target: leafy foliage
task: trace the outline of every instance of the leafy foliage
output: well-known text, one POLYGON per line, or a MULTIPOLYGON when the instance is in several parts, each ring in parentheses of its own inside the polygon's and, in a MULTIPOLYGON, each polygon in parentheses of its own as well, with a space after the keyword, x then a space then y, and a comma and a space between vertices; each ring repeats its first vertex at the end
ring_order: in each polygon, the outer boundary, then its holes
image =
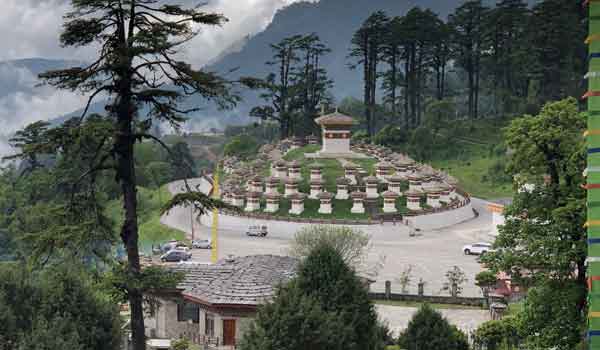
POLYGON ((428 349, 451 350, 468 350, 469 346, 466 335, 456 328, 448 323, 448 322, 442 315, 427 304, 424 304, 411 319, 405 331, 401 333, 399 340, 399 345, 404 349, 411 350, 428 349))
POLYGON ((336 313, 324 311, 318 300, 305 295, 294 282, 289 285, 282 288, 277 292, 273 303, 267 304, 260 308, 255 321, 244 335, 240 345, 241 350, 276 350, 280 349, 293 350, 311 349, 320 350, 353 348, 352 338, 354 330, 350 324, 346 325, 341 317, 336 313))
POLYGON ((482 260, 494 271, 504 271, 511 274, 513 280, 522 285, 533 287, 519 316, 519 333, 532 348, 573 349, 579 342, 578 332, 583 323, 581 318, 585 305, 585 283, 586 233, 584 225, 586 215, 585 204, 585 192, 579 187, 584 181, 582 173, 585 164, 584 142, 580 136, 585 126, 585 116, 578 112, 577 100, 570 98, 561 101, 549 103, 536 115, 515 119, 506 131, 508 147, 512 150, 508 168, 519 180, 513 203, 505 209, 506 223, 499 228, 500 234, 495 242, 496 251, 488 253, 482 260), (533 185, 526 189, 521 186, 525 183, 533 185))
POLYGON ((321 62, 324 56, 330 51, 315 33, 306 35, 294 35, 283 39, 279 42, 271 45, 273 56, 271 61, 265 62, 269 66, 274 67, 275 71, 270 73, 259 84, 263 91, 261 98, 269 104, 255 107, 250 112, 251 116, 265 120, 272 120, 279 124, 281 139, 294 135, 305 136, 318 131, 313 121, 318 115, 318 107, 331 99, 327 94, 332 85, 321 62))
POLYGON ((460 267, 454 266, 451 270, 447 271, 445 275, 447 280, 447 281, 444 285, 443 289, 449 291, 450 295, 454 297, 459 296, 462 292, 462 285, 468 281, 464 272, 460 267))
POLYGON ((482 289, 482 290, 484 297, 487 297, 490 289, 492 287, 497 283, 497 278, 495 273, 491 271, 487 270, 481 272, 476 275, 475 280, 475 284, 482 289))
POLYGON ((295 235, 290 248, 290 255, 301 258, 306 258, 316 249, 323 246, 332 247, 342 258, 347 265, 358 269, 364 262, 370 246, 370 237, 361 231, 344 226, 340 227, 334 226, 310 226, 301 229, 295 235))
POLYGON ((584 315, 579 311, 577 306, 585 296, 585 287, 574 282, 546 281, 533 288, 529 292, 521 313, 519 315, 519 333, 522 338, 525 348, 537 349, 542 348, 554 348, 558 350, 575 349, 581 342, 581 335, 585 325, 584 315))
MULTIPOLYGON (((171 154, 172 150, 151 132, 154 122, 167 123, 177 129, 187 114, 199 108, 181 109, 178 105, 187 96, 194 94, 215 102, 222 108, 233 107, 239 100, 238 92, 234 90, 238 83, 255 87, 255 79, 243 78, 236 82, 229 81, 212 72, 195 69, 189 64, 177 58, 178 49, 198 34, 198 26, 218 26, 227 21, 221 14, 203 12, 199 6, 187 8, 177 4, 166 4, 153 0, 71 0, 71 12, 66 14, 60 41, 62 45, 78 47, 95 43, 100 50, 91 64, 41 73, 40 79, 60 89, 75 91, 89 95, 88 102, 80 118, 74 119, 58 130, 58 136, 80 131, 91 103, 100 96, 110 96, 110 103, 106 107, 108 116, 105 120, 107 136, 97 139, 99 146, 94 148, 74 183, 77 188, 82 179, 89 180, 92 195, 88 194, 90 213, 99 213, 94 196, 96 175, 103 170, 112 170, 123 199, 124 214, 120 232, 120 238, 127 252, 129 274, 135 282, 142 276, 138 243, 139 236, 136 187, 137 181, 134 150, 136 143, 146 140, 156 142, 171 154), (143 107, 147 107, 147 115, 139 115, 143 107)), ((130 300, 132 340, 134 349, 141 350, 145 348, 142 293, 134 286, 126 290, 130 300)), ((57 156, 63 148, 48 149, 46 145, 60 144, 37 138, 35 147, 29 146, 29 136, 34 134, 23 132, 23 142, 17 140, 14 144, 23 144, 23 151, 18 157, 35 161, 30 155, 40 150, 57 156)), ((185 152, 178 152, 176 147, 174 155, 183 164, 187 159, 185 152)), ((73 137, 77 146, 90 144, 83 138, 73 137)), ((71 174, 76 174, 75 168, 69 168, 71 174)), ((74 151, 67 154, 78 155, 82 153, 74 151)), ((63 228, 70 231, 72 227, 63 228)))
POLYGON ((499 320, 494 320, 488 321, 480 325, 473 335, 473 341, 476 349, 480 350, 507 350, 518 349, 520 338, 518 332, 517 319, 514 317, 505 317, 499 320))
POLYGON ((0 350, 65 348, 93 350, 108 349, 120 349, 120 335, 121 321, 115 303, 98 292, 97 286, 82 270, 59 267, 47 269, 40 272, 30 272, 16 264, 0 264, 0 350))
POLYGON ((302 263, 299 269, 296 279, 297 287, 306 295, 317 300, 324 311, 339 314, 344 323, 353 330, 347 349, 381 349, 383 336, 379 327, 376 312, 368 297, 368 292, 362 281, 344 261, 343 257, 331 246, 321 245, 316 247, 302 263))
POLYGON ((255 138, 248 135, 240 135, 232 138, 225 146, 224 151, 224 155, 229 156, 235 156, 239 157, 243 159, 256 155, 259 145, 255 138))
POLYGON ((376 11, 368 17, 354 34, 351 41, 351 47, 349 57, 353 60, 349 67, 356 68, 360 65, 362 69, 364 89, 363 100, 365 111, 365 117, 367 133, 368 137, 373 137, 375 133, 374 126, 374 114, 376 103, 377 82, 380 77, 378 73, 378 66, 381 62, 383 58, 387 30, 390 19, 383 11, 376 11))

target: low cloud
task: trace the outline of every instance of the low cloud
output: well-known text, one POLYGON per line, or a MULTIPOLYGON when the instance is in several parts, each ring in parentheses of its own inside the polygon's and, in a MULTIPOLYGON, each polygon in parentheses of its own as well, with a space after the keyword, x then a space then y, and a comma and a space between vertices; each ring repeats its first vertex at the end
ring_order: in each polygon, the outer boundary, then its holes
MULTIPOLYGON (((73 48, 62 48, 58 40, 63 22, 63 16, 70 8, 70 0, 2 0, 2 10, 0 14, 0 32, 7 33, 0 41, 0 61, 37 57, 89 61, 97 54, 95 47, 73 48)), ((10 151, 6 142, 8 135, 34 121, 51 119, 80 109, 86 101, 85 96, 63 91, 57 91, 50 87, 32 88, 37 82, 37 78, 28 69, 11 67, 7 64, 0 72, 0 78, 3 83, 0 89, 0 120, 2 127, 0 131, 0 156, 10 151)), ((210 0, 202 11, 222 13, 230 20, 221 27, 201 27, 199 35, 184 48, 182 54, 186 60, 197 66, 204 65, 244 37, 258 33, 268 25, 277 11, 283 7, 301 0, 210 0)), ((168 0, 168 2, 176 2, 191 6, 196 5, 199 0, 168 0)), ((207 123, 192 126, 196 128, 205 128, 213 124, 207 123)))
MULTIPOLYGON (((220 52, 236 43, 242 38, 248 35, 253 35, 262 31, 270 24, 274 16, 278 10, 300 0, 213 0, 207 4, 203 10, 209 12, 214 12, 223 14, 230 20, 221 27, 205 27, 201 28, 200 34, 187 46, 185 54, 187 60, 197 65, 205 64, 217 56, 220 52)), ((318 0, 312 0, 309 2, 314 2, 318 0)))
MULTIPOLYGON (((91 60, 96 54, 96 47, 70 48, 62 48, 59 43, 59 37, 62 27, 64 14, 70 10, 70 0, 2 0, 2 10, 0 14, 0 31, 11 35, 4 35, 0 43, 0 61, 15 59, 36 57, 51 58, 66 58, 87 61, 91 60)), ((248 34, 252 35, 261 31, 269 24, 277 10, 285 6, 301 0, 211 0, 201 9, 206 12, 216 12, 224 15, 230 20, 221 27, 203 27, 200 34, 188 44, 185 53, 186 59, 197 65, 205 64, 225 49, 248 34)), ((183 4, 189 6, 194 6, 198 4, 199 0, 168 0, 164 2, 183 4)))
POLYGON ((15 88, 11 91, 5 91, 0 97, 0 118, 2 125, 0 132, 0 155, 6 155, 10 150, 7 141, 11 134, 28 124, 40 120, 49 120, 79 109, 86 101, 85 96, 67 91, 57 90, 49 86, 36 87, 37 77, 25 68, 6 64, 0 68, 0 81, 4 81, 7 76, 12 78, 11 85, 15 88))

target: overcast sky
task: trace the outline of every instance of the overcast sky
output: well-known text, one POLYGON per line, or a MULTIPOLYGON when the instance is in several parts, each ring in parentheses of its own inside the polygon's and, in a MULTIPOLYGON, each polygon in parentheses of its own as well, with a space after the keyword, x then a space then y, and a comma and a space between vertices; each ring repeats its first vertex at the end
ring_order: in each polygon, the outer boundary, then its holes
MULTIPOLYGON (((0 53, 0 61, 28 58, 46 58, 90 61, 96 54, 94 47, 78 48, 64 48, 60 46, 58 39, 63 21, 62 16, 68 11, 70 0, 0 0, 2 7, 0 14, 0 53)), ((205 12, 216 12, 224 14, 229 20, 224 26, 204 29, 193 41, 187 44, 183 54, 186 61, 199 65, 207 63, 225 49, 248 34, 256 34, 265 28, 271 21, 277 10, 298 0, 164 0, 192 6, 202 2, 209 2, 205 7, 205 12)), ((85 102, 86 98, 77 94, 45 88, 35 88, 33 94, 29 91, 16 91, 4 95, 0 94, 0 121, 2 125, 0 132, 0 156, 8 152, 6 141, 7 135, 29 123, 42 119, 49 119, 78 110, 85 102)), ((4 72, 0 68, 0 81, 10 81, 16 86, 29 87, 36 84, 36 77, 27 71, 4 67, 4 72)))
MULTIPOLYGON (((0 13, 0 32, 4 33, 0 40, 0 61, 12 59, 36 57, 53 58, 88 59, 94 56, 94 49, 86 48, 77 49, 69 48, 61 48, 58 42, 58 38, 62 23, 62 16, 68 9, 69 0, 2 0, 2 9, 0 13)), ((195 40, 188 45, 187 58, 195 63, 200 64, 207 62, 221 51, 245 35, 257 33, 269 24, 276 11, 282 7, 299 0, 178 0, 175 1, 190 6, 203 2, 208 2, 205 11, 223 13, 230 21, 222 27, 205 29, 195 40)))

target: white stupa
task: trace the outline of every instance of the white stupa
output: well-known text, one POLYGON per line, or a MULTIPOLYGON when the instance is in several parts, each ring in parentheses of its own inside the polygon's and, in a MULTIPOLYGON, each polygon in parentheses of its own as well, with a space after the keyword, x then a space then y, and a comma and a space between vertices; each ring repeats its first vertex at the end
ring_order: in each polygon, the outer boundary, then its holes
POLYGON ((314 121, 321 126, 322 132, 322 149, 316 153, 304 154, 308 158, 366 158, 366 156, 361 154, 355 153, 350 150, 351 131, 351 127, 355 124, 355 120, 351 117, 338 112, 337 109, 334 113, 323 115, 314 121))

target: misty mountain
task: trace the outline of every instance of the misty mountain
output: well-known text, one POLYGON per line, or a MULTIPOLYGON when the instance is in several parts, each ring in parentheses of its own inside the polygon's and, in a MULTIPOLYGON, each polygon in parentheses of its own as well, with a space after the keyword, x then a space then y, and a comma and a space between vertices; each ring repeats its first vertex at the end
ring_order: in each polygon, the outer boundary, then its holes
MULTIPOLYGON (((269 68, 265 64, 271 57, 272 53, 270 45, 292 35, 314 33, 318 34, 321 40, 333 51, 323 58, 322 62, 330 77, 334 82, 333 94, 338 100, 346 96, 360 96, 361 90, 361 72, 349 70, 347 57, 350 47, 350 41, 353 34, 370 14, 378 10, 384 10, 391 16, 402 15, 414 6, 429 7, 445 18, 461 0, 369 0, 322 0, 317 3, 302 2, 293 4, 279 11, 275 16, 271 24, 262 32, 249 39, 242 50, 229 54, 207 68, 219 72, 227 72, 233 69, 238 68, 233 77, 246 76, 265 77, 269 72, 269 68)), ((254 105, 260 102, 254 94, 246 94, 247 100, 239 109, 248 110, 248 105, 254 105)))
MULTIPOLYGON (((332 93, 338 102, 345 97, 352 96, 360 98, 362 94, 362 75, 360 71, 352 70, 347 66, 351 61, 347 58, 350 48, 350 42, 353 34, 370 14, 378 10, 384 10, 390 17, 403 15, 413 7, 429 8, 445 20, 465 0, 322 0, 318 2, 301 2, 290 5, 277 12, 271 24, 262 32, 249 39, 241 50, 228 54, 207 68, 219 72, 226 72, 238 68, 230 77, 249 76, 263 78, 270 72, 265 63, 273 57, 270 45, 278 42, 287 37, 298 34, 316 33, 332 52, 325 56, 321 62, 334 82, 332 93)), ((253 106, 263 103, 255 93, 246 93, 244 102, 239 105, 238 111, 246 115, 253 106)), ((488 5, 496 2, 489 0, 488 5)), ((530 0, 531 5, 536 1, 530 0)))
MULTIPOLYGON (((297 34, 316 33, 333 51, 323 58, 323 63, 335 85, 332 91, 338 101, 347 96, 361 97, 361 72, 348 69, 348 56, 351 37, 365 19, 374 11, 383 10, 390 16, 402 15, 415 6, 431 9, 445 19, 464 0, 322 0, 318 2, 298 2, 279 10, 265 30, 253 36, 249 36, 245 33, 239 33, 240 38, 216 57, 206 68, 223 74, 232 80, 241 76, 264 77, 270 72, 265 64, 271 57, 270 45, 286 37, 297 34)), ((0 140, 9 133, 26 123, 41 119, 51 119, 62 116, 59 121, 79 114, 86 101, 86 97, 66 91, 58 91, 49 86, 38 87, 37 74, 45 71, 79 65, 80 62, 65 60, 33 59, 0 62, 0 78, 2 82, 0 89, 0 118, 4 123, 4 127, 0 134, 0 140)), ((243 92, 244 100, 234 110, 224 111, 217 110, 214 105, 198 96, 189 97, 184 103, 184 108, 201 107, 201 111, 188 115, 191 120, 187 127, 197 130, 233 124, 241 124, 250 121, 247 116, 250 109, 258 104, 262 103, 255 92, 243 92)), ((103 113, 105 101, 99 101, 91 107, 90 112, 103 113)))

